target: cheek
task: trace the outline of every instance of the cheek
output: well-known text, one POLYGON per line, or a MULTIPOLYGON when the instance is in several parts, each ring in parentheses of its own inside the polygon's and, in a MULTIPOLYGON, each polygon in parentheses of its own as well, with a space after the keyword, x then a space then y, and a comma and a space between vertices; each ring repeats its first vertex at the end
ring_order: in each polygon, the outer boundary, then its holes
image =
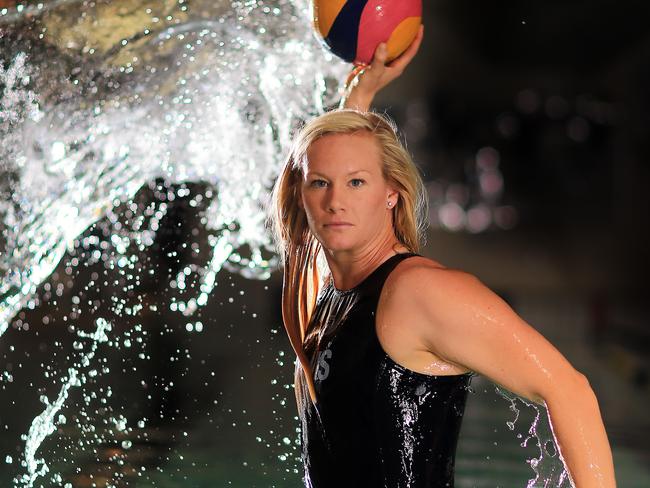
POLYGON ((303 196, 300 201, 300 206, 303 212, 305 213, 308 223, 312 224, 318 216, 318 202, 312 197, 307 196, 303 196))
POLYGON ((386 199, 383 194, 379 195, 374 194, 365 201, 364 210, 368 216, 375 220, 383 220, 386 216, 384 210, 386 206, 386 199))

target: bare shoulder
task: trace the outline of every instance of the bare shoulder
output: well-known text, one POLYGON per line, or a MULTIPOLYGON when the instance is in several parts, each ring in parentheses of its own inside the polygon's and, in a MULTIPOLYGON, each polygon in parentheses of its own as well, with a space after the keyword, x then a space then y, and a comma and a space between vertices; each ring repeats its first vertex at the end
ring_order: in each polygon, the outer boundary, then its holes
POLYGON ((455 292, 461 294, 478 286, 483 286, 474 275, 459 269, 447 267, 436 261, 425 257, 415 256, 401 262, 388 277, 385 284, 386 295, 395 295, 401 298, 408 297, 425 296, 431 298, 437 294, 444 295, 455 292))
POLYGON ((377 313, 377 334, 381 344, 388 354, 401 364, 417 371, 436 371, 440 374, 462 374, 470 369, 457 359, 455 353, 462 344, 462 336, 465 330, 456 326, 453 310, 475 293, 471 291, 471 283, 479 282, 473 275, 457 269, 449 268, 434 260, 418 256, 406 259, 399 263, 388 277, 383 288, 377 313), (446 365, 439 370, 431 365, 446 365))
POLYGON ((435 261, 426 258, 414 257, 401 262, 388 277, 381 295, 381 303, 385 311, 393 316, 400 314, 408 315, 413 327, 419 330, 421 334, 430 335, 436 332, 452 338, 454 333, 469 334, 478 319, 492 323, 512 323, 521 321, 508 304, 474 275, 459 269, 448 268, 435 261))

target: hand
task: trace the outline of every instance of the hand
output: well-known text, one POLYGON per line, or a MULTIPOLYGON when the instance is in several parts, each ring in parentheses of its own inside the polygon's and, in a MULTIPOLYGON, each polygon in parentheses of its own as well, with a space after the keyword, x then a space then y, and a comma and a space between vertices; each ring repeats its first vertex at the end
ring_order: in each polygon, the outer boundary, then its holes
POLYGON ((387 47, 385 42, 378 45, 370 65, 360 65, 354 68, 348 76, 345 87, 345 94, 340 103, 340 108, 353 108, 364 111, 368 110, 376 94, 383 88, 395 79, 399 77, 417 53, 423 38, 424 26, 420 25, 419 31, 411 44, 401 55, 390 62, 386 64, 387 54, 387 47))

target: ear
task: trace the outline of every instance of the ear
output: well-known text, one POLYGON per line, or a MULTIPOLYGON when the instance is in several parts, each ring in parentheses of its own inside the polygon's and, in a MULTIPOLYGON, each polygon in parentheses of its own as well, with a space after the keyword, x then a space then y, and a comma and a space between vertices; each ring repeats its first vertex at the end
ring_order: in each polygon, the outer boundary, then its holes
POLYGON ((393 188, 389 186, 386 201, 392 203, 392 207, 395 208, 399 199, 399 192, 393 188))

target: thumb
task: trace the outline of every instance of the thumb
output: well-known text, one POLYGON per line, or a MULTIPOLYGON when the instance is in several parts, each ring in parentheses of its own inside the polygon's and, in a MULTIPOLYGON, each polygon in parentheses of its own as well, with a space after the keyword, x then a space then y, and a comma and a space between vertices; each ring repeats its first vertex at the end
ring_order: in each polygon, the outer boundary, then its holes
POLYGON ((388 55, 388 51, 386 43, 382 42, 383 43, 378 44, 377 48, 376 48, 372 63, 373 65, 381 63, 383 66, 385 63, 388 55))

